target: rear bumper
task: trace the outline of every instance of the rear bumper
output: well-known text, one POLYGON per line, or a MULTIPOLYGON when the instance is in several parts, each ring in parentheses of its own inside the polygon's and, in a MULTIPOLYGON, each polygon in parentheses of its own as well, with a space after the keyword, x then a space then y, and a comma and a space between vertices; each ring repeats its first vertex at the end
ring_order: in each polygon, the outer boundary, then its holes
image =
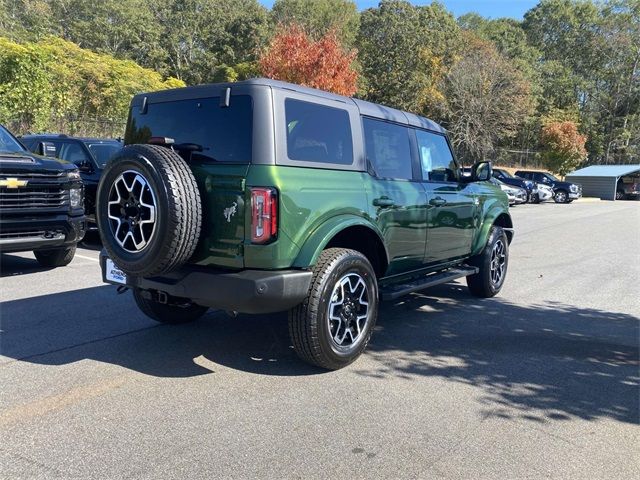
MULTIPOLYGON (((313 272, 301 270, 279 270, 275 271, 247 270, 232 272, 188 266, 162 276, 149 278, 127 276, 125 285, 131 288, 136 288, 164 293, 170 296, 189 299, 198 304, 212 308, 251 314, 271 313, 287 310, 301 303, 307 295, 313 272)), ((119 285, 123 284, 107 280, 105 275, 107 257, 104 251, 100 253, 100 263, 104 282, 119 285)))
POLYGON ((62 214, 57 215, 35 216, 25 216, 17 218, 10 216, 0 216, 0 252, 6 253, 63 247, 75 244, 83 239, 86 229, 85 215, 73 216, 62 214))

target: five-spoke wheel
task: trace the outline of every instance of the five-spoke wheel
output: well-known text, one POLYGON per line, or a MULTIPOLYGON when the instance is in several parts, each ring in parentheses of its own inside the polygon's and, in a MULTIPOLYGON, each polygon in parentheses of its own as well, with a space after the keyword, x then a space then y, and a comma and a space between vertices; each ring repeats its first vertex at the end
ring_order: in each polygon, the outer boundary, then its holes
POLYGON ((367 323, 369 316, 369 296, 366 282, 359 274, 354 272, 344 275, 336 284, 332 293, 328 311, 328 326, 331 338, 335 345, 339 348, 350 348, 357 344, 363 338, 362 334, 366 331, 367 323))
POLYGON ((140 173, 133 170, 127 170, 118 176, 111 187, 108 200, 108 217, 112 235, 120 246, 128 252, 135 253, 144 250, 149 243, 155 231, 156 219, 156 201, 154 193, 145 177, 140 173))
POLYGON ((501 238, 494 243, 491 254, 490 273, 491 280, 494 285, 501 285, 506 268, 506 246, 501 238))

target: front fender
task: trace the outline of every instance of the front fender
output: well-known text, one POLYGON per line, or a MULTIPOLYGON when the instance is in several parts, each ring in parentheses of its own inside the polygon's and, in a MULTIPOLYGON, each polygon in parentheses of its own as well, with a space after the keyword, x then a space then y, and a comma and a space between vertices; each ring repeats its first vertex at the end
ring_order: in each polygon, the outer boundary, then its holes
MULTIPOLYGON (((367 227, 376 234, 384 246, 383 237, 378 229, 370 222, 363 218, 351 215, 339 215, 329 219, 323 223, 308 236, 293 264, 294 268, 308 268, 314 266, 321 253, 332 238, 337 234, 347 228, 355 226, 360 226, 367 227)), ((387 248, 385 244, 385 254, 387 248)))

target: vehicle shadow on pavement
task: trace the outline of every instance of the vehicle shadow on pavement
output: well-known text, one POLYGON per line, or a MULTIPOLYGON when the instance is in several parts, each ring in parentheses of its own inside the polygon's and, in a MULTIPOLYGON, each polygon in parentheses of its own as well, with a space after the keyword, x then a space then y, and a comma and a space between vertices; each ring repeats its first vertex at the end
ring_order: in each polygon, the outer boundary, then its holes
MULTIPOLYGON (((392 304, 383 304, 375 334, 364 358, 344 372, 382 382, 392 380, 415 381, 423 377, 437 377, 478 387, 484 392, 481 399, 484 415, 535 421, 610 418, 625 422, 638 423, 639 319, 630 315, 549 303, 537 306, 514 305, 498 298, 482 300, 472 297, 459 283, 437 287, 392 304)), ((220 312, 212 312, 195 323, 178 326, 159 325, 139 313, 129 292, 118 296, 110 285, 5 302, 1 306, 0 363, 15 360, 47 365, 64 365, 88 359, 116 365, 148 375, 163 377, 188 377, 215 373, 228 368, 259 374, 287 376, 322 374, 322 370, 306 365, 296 357, 289 342, 286 315, 241 316, 234 319, 220 312)))
POLYGON ((242 316, 232 318, 222 312, 211 311, 200 320, 186 325, 161 325, 145 317, 137 308, 130 291, 118 296, 115 287, 105 285, 96 287, 4 302, 0 306, 0 356, 0 363, 16 360, 49 365, 63 365, 86 359, 91 359, 120 366, 149 375, 164 377, 188 377, 213 373, 222 366, 250 372, 274 375, 308 375, 325 372, 300 362, 289 344, 286 315, 242 316))
POLYGON ((29 273, 42 272, 52 270, 53 267, 42 267, 35 258, 27 258, 16 255, 6 254, 0 254, 0 278, 4 277, 24 275, 29 273))
POLYGON ((482 388, 483 415, 505 418, 517 418, 538 422, 576 418, 591 420, 604 417, 632 423, 640 422, 638 395, 640 382, 640 319, 631 315, 565 305, 552 302, 534 306, 515 305, 500 299, 477 299, 458 283, 434 288, 392 304, 383 304, 375 336, 368 354, 379 362, 377 368, 364 370, 354 367, 360 375, 382 380, 400 376, 410 381, 423 376, 438 377, 482 388))

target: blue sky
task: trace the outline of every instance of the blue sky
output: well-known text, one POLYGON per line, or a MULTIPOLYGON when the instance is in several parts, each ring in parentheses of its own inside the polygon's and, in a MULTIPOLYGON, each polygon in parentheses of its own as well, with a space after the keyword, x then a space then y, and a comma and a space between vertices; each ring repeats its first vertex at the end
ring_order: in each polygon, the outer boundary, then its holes
MULTIPOLYGON (((476 12, 485 17, 495 18, 504 17, 510 17, 518 19, 522 19, 525 12, 537 4, 539 0, 489 0, 485 1, 477 0, 440 0, 455 16, 459 16, 469 12, 476 12)), ((379 0, 356 0, 359 9, 364 9, 377 6, 379 0)), ((419 0, 411 0, 412 4, 419 5, 431 4, 430 0, 421 1, 419 0)), ((272 6, 274 0, 260 0, 262 4, 268 7, 272 6)))

